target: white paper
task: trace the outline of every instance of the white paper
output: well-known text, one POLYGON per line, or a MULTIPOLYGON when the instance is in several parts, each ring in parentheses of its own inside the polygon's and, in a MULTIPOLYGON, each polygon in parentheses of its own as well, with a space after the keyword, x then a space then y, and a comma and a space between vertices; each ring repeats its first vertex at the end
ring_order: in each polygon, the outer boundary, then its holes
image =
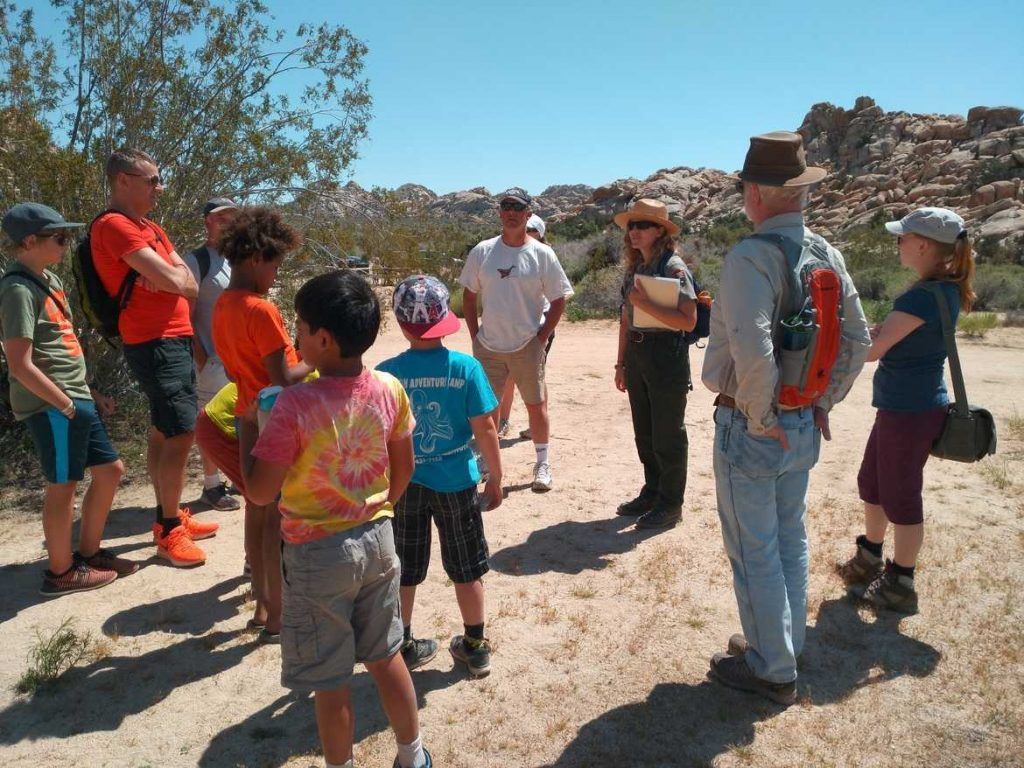
MULTIPOLYGON (((635 274, 635 284, 642 284, 645 291, 651 302, 660 307, 674 309, 678 308, 680 281, 676 278, 655 277, 645 275, 635 274)), ((657 319, 638 307, 633 307, 633 324, 635 328, 652 329, 665 329, 674 330, 672 327, 657 319)))

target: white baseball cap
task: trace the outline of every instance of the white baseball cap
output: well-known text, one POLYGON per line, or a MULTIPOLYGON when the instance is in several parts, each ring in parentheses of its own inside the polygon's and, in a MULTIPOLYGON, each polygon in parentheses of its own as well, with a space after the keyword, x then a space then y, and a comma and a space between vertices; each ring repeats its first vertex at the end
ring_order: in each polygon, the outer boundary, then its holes
POLYGON ((534 230, 543 238, 546 232, 546 225, 543 219, 534 213, 529 219, 526 226, 526 230, 534 230))
POLYGON ((952 244, 966 233, 965 223, 961 216, 950 210, 936 207, 925 207, 916 210, 896 222, 889 222, 884 225, 889 233, 896 235, 916 234, 943 243, 952 244))

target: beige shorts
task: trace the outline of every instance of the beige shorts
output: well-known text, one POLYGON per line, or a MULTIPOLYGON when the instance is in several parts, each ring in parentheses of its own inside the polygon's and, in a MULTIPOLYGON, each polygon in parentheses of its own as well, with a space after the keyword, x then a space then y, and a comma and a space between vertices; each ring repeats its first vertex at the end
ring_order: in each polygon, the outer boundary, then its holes
POLYGON ((403 640, 403 627, 399 611, 400 562, 396 553, 391 519, 385 517, 312 542, 301 544, 284 543, 282 550, 282 629, 281 633, 282 685, 293 690, 312 691, 335 689, 349 683, 356 662, 372 662, 387 658, 400 650, 403 640))
POLYGON ((519 391, 525 404, 534 405, 544 402, 546 398, 545 375, 546 353, 545 346, 536 335, 526 346, 514 352, 505 353, 492 351, 485 347, 477 340, 473 340, 473 354, 480 362, 495 394, 500 397, 508 378, 511 377, 519 391))

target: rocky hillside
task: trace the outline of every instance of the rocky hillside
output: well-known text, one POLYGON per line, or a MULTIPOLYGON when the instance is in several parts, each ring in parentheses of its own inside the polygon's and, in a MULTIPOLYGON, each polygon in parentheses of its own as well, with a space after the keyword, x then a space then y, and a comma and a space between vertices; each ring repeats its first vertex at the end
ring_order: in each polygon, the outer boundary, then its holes
MULTIPOLYGON (((1024 128, 1021 109, 1013 107, 975 107, 965 116, 886 112, 869 97, 860 97, 850 110, 827 103, 813 105, 798 130, 805 137, 809 162, 829 168, 831 175, 812 192, 808 215, 813 227, 840 239, 843 233, 880 215, 897 219, 916 206, 936 205, 955 209, 964 216, 976 237, 1015 250, 1024 261, 1024 128)), ((536 196, 536 209, 544 218, 556 222, 578 217, 603 224, 640 197, 660 199, 668 206, 671 215, 697 232, 718 218, 740 211, 740 198, 726 172, 707 168, 674 167, 657 171, 646 179, 625 178, 594 188, 583 185, 553 185, 536 196)), ((492 222, 496 200, 486 188, 476 188, 439 196, 422 185, 406 184, 392 192, 397 199, 408 204, 410 211, 444 219, 492 222)), ((371 217, 385 213, 381 200, 352 182, 336 192, 340 216, 354 210, 371 217)), ((747 147, 737 147, 738 160, 747 147)))

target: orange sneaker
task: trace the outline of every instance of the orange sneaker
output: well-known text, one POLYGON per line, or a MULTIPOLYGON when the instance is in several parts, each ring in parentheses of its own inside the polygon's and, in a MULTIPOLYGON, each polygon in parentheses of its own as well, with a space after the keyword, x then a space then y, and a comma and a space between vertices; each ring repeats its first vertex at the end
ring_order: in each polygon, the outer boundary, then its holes
POLYGON ((153 534, 157 544, 157 556, 169 561, 173 565, 179 567, 188 567, 200 565, 205 563, 206 557, 205 552, 194 543, 183 525, 176 526, 166 536, 162 536, 162 527, 159 523, 153 525, 153 534))
POLYGON ((201 521, 194 518, 188 508, 181 508, 178 513, 178 517, 181 522, 181 527, 185 528, 192 540, 199 540, 209 538, 215 536, 219 528, 219 524, 214 522, 201 521))

